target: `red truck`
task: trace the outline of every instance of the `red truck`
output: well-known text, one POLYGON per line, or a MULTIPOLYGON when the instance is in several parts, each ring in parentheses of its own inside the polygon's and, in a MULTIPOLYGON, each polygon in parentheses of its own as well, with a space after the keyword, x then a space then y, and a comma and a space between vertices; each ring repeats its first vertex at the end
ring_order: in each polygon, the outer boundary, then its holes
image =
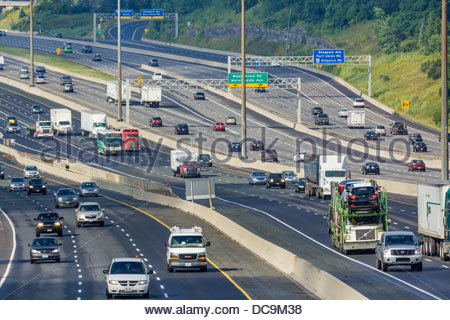
POLYGON ((130 151, 139 152, 141 147, 139 141, 139 130, 137 129, 122 129, 122 138, 123 150, 128 151, 130 151))
POLYGON ((192 177, 200 177, 200 166, 198 162, 196 161, 184 161, 180 167, 179 168, 179 173, 181 178, 192 177))

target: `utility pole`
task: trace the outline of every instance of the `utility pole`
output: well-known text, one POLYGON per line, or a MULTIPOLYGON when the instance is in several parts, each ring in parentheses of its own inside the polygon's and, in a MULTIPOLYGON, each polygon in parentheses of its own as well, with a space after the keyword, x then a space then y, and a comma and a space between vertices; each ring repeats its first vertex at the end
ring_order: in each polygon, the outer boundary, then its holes
POLYGON ((122 96, 121 75, 121 11, 120 0, 118 0, 118 26, 117 30, 118 52, 118 80, 117 91, 118 89, 117 96, 118 110, 117 121, 123 121, 122 114, 122 96))
POLYGON ((448 90, 447 77, 448 79, 447 70, 448 66, 447 59, 447 0, 442 0, 442 16, 441 41, 442 45, 441 54, 441 96, 442 100, 441 107, 441 180, 448 180, 448 90))
POLYGON ((286 57, 288 55, 289 45, 289 38, 290 24, 291 8, 289 9, 288 22, 287 28, 286 43, 285 53, 286 57))
POLYGON ((245 0, 241 0, 241 47, 242 61, 241 66, 242 92, 241 97, 242 95, 241 110, 241 128, 242 150, 242 158, 247 159, 246 126, 246 70, 245 47, 245 0))
POLYGON ((96 19, 97 21, 96 17, 96 13, 94 11, 93 16, 93 41, 95 44, 96 40, 96 19))
POLYGON ((33 0, 30 0, 30 76, 31 74, 30 81, 30 87, 34 87, 35 83, 34 82, 34 55, 33 36, 33 0))

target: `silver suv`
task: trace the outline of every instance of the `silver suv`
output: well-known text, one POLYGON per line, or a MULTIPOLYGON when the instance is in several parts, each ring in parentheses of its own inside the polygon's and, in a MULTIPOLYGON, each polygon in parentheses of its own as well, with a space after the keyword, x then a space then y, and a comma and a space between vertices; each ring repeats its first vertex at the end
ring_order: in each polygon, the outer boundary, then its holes
POLYGON ((77 227, 81 227, 86 224, 96 224, 100 226, 104 226, 104 211, 97 202, 81 202, 79 206, 76 210, 76 217, 77 227))
POLYGON ((381 239, 377 242, 376 249, 376 263, 377 269, 387 272, 390 266, 403 265, 410 265, 412 271, 422 271, 422 252, 420 246, 424 242, 418 242, 413 232, 401 231, 382 232, 381 239))

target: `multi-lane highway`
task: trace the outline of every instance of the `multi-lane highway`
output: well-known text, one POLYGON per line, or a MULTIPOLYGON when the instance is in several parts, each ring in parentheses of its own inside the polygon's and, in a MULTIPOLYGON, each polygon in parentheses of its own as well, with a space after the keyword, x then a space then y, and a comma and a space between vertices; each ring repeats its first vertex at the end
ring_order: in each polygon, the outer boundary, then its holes
MULTIPOLYGON (((218 211, 259 235, 303 257, 353 286, 370 298, 394 299, 399 298, 447 298, 450 294, 447 281, 449 264, 433 259, 425 260, 423 273, 413 273, 400 268, 395 272, 384 274, 375 270, 374 256, 370 253, 343 256, 333 249, 326 229, 327 201, 307 199, 294 193, 292 187, 285 190, 267 190, 260 186, 249 186, 247 182, 248 171, 223 166, 203 172, 216 178, 217 197, 214 204, 218 211)), ((196 133, 201 131, 211 139, 215 137, 211 130, 212 122, 237 113, 239 106, 220 97, 207 93, 208 101, 193 102, 192 92, 179 90, 165 93, 163 108, 146 110, 137 105, 132 106, 132 123, 142 129, 151 130, 146 124, 151 115, 162 115, 169 126, 179 122, 188 122, 196 133)), ((97 165, 164 184, 169 181, 174 191, 180 195, 184 195, 184 183, 179 179, 173 178, 169 168, 168 149, 161 148, 156 166, 147 173, 148 158, 141 159, 140 164, 136 166, 129 157, 124 162, 114 161, 107 163, 106 159, 100 158, 97 165)), ((105 110, 111 115, 115 114, 115 107, 104 102, 104 86, 74 79, 76 93, 66 95, 59 91, 58 76, 48 72, 49 84, 42 86, 48 91, 68 97, 81 104, 93 108, 105 110)), ((284 144, 276 145, 283 162, 291 161, 293 137, 303 138, 308 137, 276 123, 255 113, 249 112, 250 125, 257 134, 265 127, 271 139, 278 137, 284 144)), ((36 116, 28 114, 30 106, 36 102, 36 98, 20 93, 16 89, 3 86, 5 90, 0 95, 5 104, 4 114, 15 114, 24 125, 34 122, 36 116)), ((416 230, 416 210, 413 199, 400 199, 390 201, 391 230, 416 230)), ((54 144, 49 141, 36 141, 22 135, 16 135, 17 147, 30 152, 48 152, 54 154, 54 144)), ((390 162, 381 168, 391 179, 415 181, 419 175, 405 176, 406 167, 390 162)), ((76 135, 69 142, 64 138, 56 139, 64 146, 63 150, 71 149, 71 157, 81 159, 80 153, 89 145, 76 135)), ((145 72, 137 68, 139 64, 148 62, 149 57, 126 53, 123 58, 129 66, 125 71, 134 76, 145 72)), ((115 56, 112 50, 95 48, 107 59, 96 67, 114 69, 115 56)), ((183 68, 193 72, 197 69, 209 72, 224 72, 216 69, 178 62, 180 67, 176 71, 180 73, 183 68)), ((51 40, 38 39, 37 43, 44 52, 59 44, 51 40)), ((74 44, 75 52, 71 58, 91 65, 90 59, 77 52, 80 48, 74 44)), ((8 60, 12 67, 2 71, 10 77, 16 76, 19 64, 8 60)), ((330 84, 311 76, 310 80, 316 87, 325 86, 330 90, 330 84)), ((26 45, 22 37, 8 37, 9 44, 26 45)), ((56 107, 50 102, 39 99, 46 111, 42 118, 48 117, 47 106, 56 107)), ((236 130, 229 130, 224 137, 239 140, 236 130)), ((174 62, 160 59, 161 67, 173 68, 174 62)), ((158 133, 170 137, 172 133, 171 127, 162 128, 158 133)), ((422 179, 437 177, 437 172, 419 174, 422 179)), ((74 127, 79 128, 78 114, 74 113, 74 127)), ((352 169, 357 172, 359 168, 354 163, 352 169)), ((305 92, 311 100, 314 94, 305 92)), ((316 141, 320 146, 321 140, 310 137, 316 141)), ((418 130, 430 132, 418 126, 418 130)), ((349 94, 340 88, 344 95, 349 94)), ((142 47, 148 44, 138 43, 142 47)), ((327 93, 331 98, 335 94, 327 93)), ((281 72, 286 68, 278 68, 281 72)))

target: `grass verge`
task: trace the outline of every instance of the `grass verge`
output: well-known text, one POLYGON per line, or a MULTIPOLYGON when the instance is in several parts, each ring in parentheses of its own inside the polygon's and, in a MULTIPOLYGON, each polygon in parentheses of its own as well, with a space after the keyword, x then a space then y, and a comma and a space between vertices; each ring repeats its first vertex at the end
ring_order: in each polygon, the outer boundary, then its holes
MULTIPOLYGON (((87 76, 98 78, 104 80, 115 80, 115 77, 106 73, 97 70, 77 63, 63 57, 55 56, 43 53, 35 52, 35 63, 37 64, 41 63, 46 64, 66 70, 72 72, 81 74, 87 76)), ((29 59, 29 49, 20 48, 6 45, 0 45, 0 52, 3 52, 7 54, 27 59, 29 59)))

